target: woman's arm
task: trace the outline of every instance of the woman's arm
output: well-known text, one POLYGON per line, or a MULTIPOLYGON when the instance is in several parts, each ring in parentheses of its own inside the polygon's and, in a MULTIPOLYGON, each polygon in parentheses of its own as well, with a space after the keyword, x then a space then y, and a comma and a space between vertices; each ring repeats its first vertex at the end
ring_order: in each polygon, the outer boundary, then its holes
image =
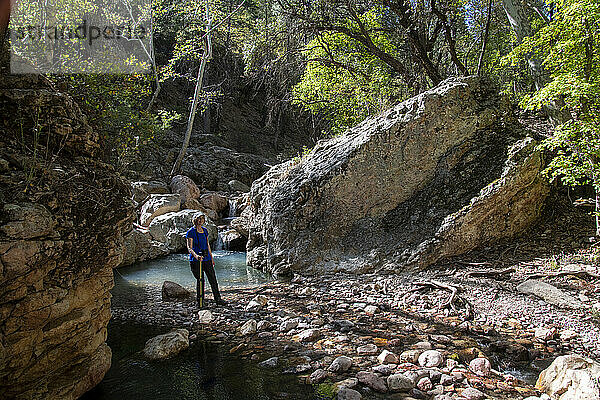
POLYGON ((187 238, 187 245, 188 251, 193 257, 199 261, 201 260, 201 257, 196 254, 193 250, 193 238, 187 238))
POLYGON ((206 236, 207 240, 207 244, 210 257, 212 261, 214 267, 214 259, 210 245, 208 238, 208 235, 206 236))

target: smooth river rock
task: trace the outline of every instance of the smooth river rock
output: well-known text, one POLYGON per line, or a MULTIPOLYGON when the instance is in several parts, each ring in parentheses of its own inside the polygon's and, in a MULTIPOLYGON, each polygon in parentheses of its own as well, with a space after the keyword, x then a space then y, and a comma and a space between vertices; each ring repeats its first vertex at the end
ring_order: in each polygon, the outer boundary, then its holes
POLYGON ((151 360, 160 360, 169 358, 177 354, 183 350, 189 348, 189 331, 185 329, 178 329, 162 335, 159 335, 148 340, 145 345, 143 352, 146 357, 151 360))
POLYGON ((247 260, 251 266, 280 275, 290 275, 296 271, 306 274, 340 271, 363 273, 381 268, 391 270, 426 267, 441 259, 462 254, 477 247, 517 235, 536 222, 548 191, 547 183, 538 175, 544 164, 533 140, 525 137, 524 130, 518 123, 494 87, 475 77, 447 79, 437 87, 405 101, 334 138, 319 142, 312 151, 298 162, 291 161, 275 166, 252 184, 249 204, 243 214, 248 226, 247 260))

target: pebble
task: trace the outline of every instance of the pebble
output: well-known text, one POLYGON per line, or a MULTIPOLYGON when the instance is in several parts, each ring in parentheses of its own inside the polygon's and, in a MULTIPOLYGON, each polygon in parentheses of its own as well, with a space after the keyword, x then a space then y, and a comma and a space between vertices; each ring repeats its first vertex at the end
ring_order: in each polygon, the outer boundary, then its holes
POLYGON ((383 350, 379 356, 377 358, 380 364, 397 364, 399 360, 397 356, 393 353, 387 350, 383 350))
POLYGON ((369 355, 376 354, 378 350, 377 346, 373 344, 367 344, 365 345, 359 346, 356 351, 358 355, 369 355))
POLYGON ((392 391, 402 391, 407 392, 414 388, 414 383, 411 379, 406 376, 402 374, 393 374, 387 377, 387 384, 391 392, 392 391))
POLYGON ((443 361, 443 355, 439 351, 435 350, 427 350, 420 355, 418 359, 419 365, 423 367, 437 367, 441 365, 443 361))
POLYGON ((362 399, 362 395, 357 391, 353 389, 346 387, 341 387, 337 394, 337 400, 358 400, 362 399))
POLYGON ((399 359, 400 362, 406 362, 414 364, 416 364, 422 352, 421 350, 406 350, 400 354, 399 359))
POLYGON ((322 369, 317 369, 310 375, 309 380, 311 384, 321 383, 322 382, 329 376, 328 372, 322 369))
POLYGON ((560 333, 560 339, 563 341, 568 341, 576 338, 578 335, 577 333, 571 330, 562 330, 560 333))
POLYGON ((350 369, 353 363, 352 359, 346 356, 339 356, 334 360, 328 368, 328 371, 333 372, 345 372, 349 369, 350 369))
POLYGON ((430 350, 433 348, 431 343, 426 341, 421 341, 423 342, 419 342, 413 345, 412 348, 418 350, 430 350))
POLYGON ((320 337, 321 333, 319 329, 308 329, 301 332, 297 335, 295 337, 298 341, 303 342, 311 342, 316 340, 320 337))
POLYGON ((376 314, 379 310, 380 309, 376 306, 372 305, 369 305, 365 307, 364 310, 367 315, 372 315, 376 314))
POLYGON ((380 377, 376 374, 372 372, 364 371, 359 371, 356 376, 359 382, 365 385, 375 391, 383 393, 387 391, 387 387, 384 379, 380 377))
POLYGON ((486 398, 487 397, 484 393, 477 389, 470 387, 465 389, 461 392, 461 396, 467 399, 468 400, 482 400, 486 398))
POLYGON ((349 388, 353 388, 357 386, 358 384, 358 379, 356 378, 348 378, 346 379, 335 383, 335 386, 340 389, 344 387, 349 388))
POLYGON ((278 363, 278 357, 272 357, 259 363, 258 365, 263 368, 273 368, 277 367, 278 363))
POLYGON ((257 329, 257 321, 253 319, 246 321, 239 329, 241 334, 245 336, 248 335, 256 333, 257 329))
POLYGON ((552 339, 557 336, 558 332, 559 331, 555 328, 544 328, 540 327, 535 329, 535 338, 541 341, 547 341, 552 339))
POLYGON ((373 371, 385 376, 390 375, 391 372, 395 369, 395 365, 393 364, 381 364, 383 365, 378 365, 372 368, 374 370, 373 371))
POLYGON ((246 305, 245 310, 245 311, 250 312, 255 312, 259 311, 262 307, 263 306, 259 303, 253 300, 252 300, 246 305))
POLYGON ((429 377, 423 377, 418 381, 417 385, 416 385, 419 390, 426 392, 430 391, 433 387, 433 385, 429 377))
POLYGON ((213 320, 213 316, 212 313, 208 310, 200 310, 198 313, 198 317, 199 323, 203 324, 207 324, 211 322, 213 320))

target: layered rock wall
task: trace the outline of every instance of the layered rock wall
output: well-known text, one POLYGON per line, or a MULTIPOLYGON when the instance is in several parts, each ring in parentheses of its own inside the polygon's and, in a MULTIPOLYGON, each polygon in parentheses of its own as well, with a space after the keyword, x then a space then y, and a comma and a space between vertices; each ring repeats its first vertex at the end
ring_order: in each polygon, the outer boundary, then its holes
POLYGON ((399 104, 381 115, 371 118, 340 136, 320 143, 305 157, 275 166, 252 185, 249 206, 241 216, 248 222, 248 264, 280 275, 294 271, 308 273, 342 270, 360 272, 381 268, 396 269, 412 266, 422 268, 444 257, 456 255, 501 238, 512 237, 527 228, 538 216, 547 192, 546 186, 538 174, 543 163, 530 139, 524 139, 524 131, 516 122, 495 89, 476 77, 446 80, 438 87, 399 104))
POLYGON ((110 316, 110 290, 113 285, 112 268, 121 262, 123 247, 122 233, 130 226, 134 218, 130 190, 126 182, 109 166, 97 160, 99 135, 91 129, 76 105, 69 97, 57 91, 41 77, 3 77, 0 83, 0 113, 5 116, 0 123, 0 392, 5 399, 76 399, 99 382, 111 364, 111 350, 106 344, 107 326, 110 316))

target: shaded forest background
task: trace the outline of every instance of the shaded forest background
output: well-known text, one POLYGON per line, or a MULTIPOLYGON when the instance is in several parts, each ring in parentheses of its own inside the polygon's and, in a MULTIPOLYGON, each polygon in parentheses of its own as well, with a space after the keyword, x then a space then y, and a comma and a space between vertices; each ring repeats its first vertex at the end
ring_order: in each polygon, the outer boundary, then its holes
POLYGON ((272 163, 309 151, 317 140, 339 133, 367 117, 434 86, 451 76, 480 74, 490 79, 520 110, 532 110, 551 121, 555 129, 544 131, 545 145, 555 156, 547 172, 550 178, 560 178, 569 185, 593 184, 598 190, 600 146, 598 127, 600 8, 595 0, 388 0, 368 1, 344 0, 210 0, 206 3, 187 0, 154 0, 154 27, 155 75, 76 75, 51 77, 62 90, 70 92, 84 110, 90 122, 104 137, 104 157, 129 176, 143 160, 144 148, 151 144, 171 148, 182 142, 200 61, 207 47, 207 3, 211 20, 212 57, 203 78, 199 109, 191 138, 196 146, 210 144, 257 155, 272 163))

